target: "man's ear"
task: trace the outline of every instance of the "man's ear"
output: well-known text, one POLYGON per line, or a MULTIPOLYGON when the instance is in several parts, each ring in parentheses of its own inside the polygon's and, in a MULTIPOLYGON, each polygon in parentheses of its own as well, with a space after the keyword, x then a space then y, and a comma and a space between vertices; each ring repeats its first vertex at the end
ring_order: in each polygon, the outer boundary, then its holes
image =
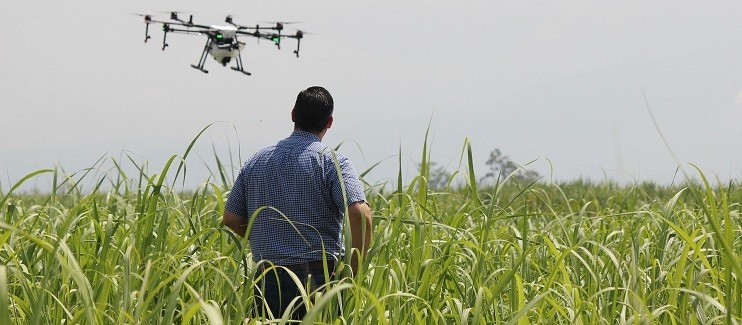
POLYGON ((333 122, 333 118, 334 117, 330 116, 327 123, 326 127, 327 129, 331 128, 333 122))
POLYGON ((292 122, 296 122, 296 114, 295 109, 292 109, 291 114, 291 116, 292 122))

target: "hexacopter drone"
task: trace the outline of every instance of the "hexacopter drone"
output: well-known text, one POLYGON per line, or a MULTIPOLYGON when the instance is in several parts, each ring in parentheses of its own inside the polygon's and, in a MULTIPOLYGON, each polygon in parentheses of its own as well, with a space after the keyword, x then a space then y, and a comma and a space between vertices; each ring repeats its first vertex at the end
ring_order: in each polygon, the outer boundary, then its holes
POLYGON ((155 23, 161 24, 164 33, 162 50, 169 46, 167 42, 167 33, 173 33, 207 35, 207 40, 197 66, 192 63, 192 67, 203 72, 208 73, 203 67, 209 54, 219 63, 226 66, 232 59, 236 59, 236 65, 230 68, 250 76, 252 74, 244 70, 241 57, 241 52, 246 44, 238 40, 238 35, 243 35, 271 41, 280 50, 282 38, 292 38, 297 40, 297 46, 293 53, 299 58, 299 46, 304 34, 300 29, 293 35, 282 35, 285 22, 277 22, 271 27, 262 27, 258 24, 254 27, 242 26, 234 23, 231 16, 226 16, 225 22, 230 25, 226 26, 211 25, 207 26, 193 23, 193 14, 187 22, 180 19, 177 12, 170 12, 170 22, 153 20, 151 15, 143 15, 145 24, 145 43, 151 38, 149 34, 149 25, 155 23), (268 29, 268 33, 260 31, 268 29))

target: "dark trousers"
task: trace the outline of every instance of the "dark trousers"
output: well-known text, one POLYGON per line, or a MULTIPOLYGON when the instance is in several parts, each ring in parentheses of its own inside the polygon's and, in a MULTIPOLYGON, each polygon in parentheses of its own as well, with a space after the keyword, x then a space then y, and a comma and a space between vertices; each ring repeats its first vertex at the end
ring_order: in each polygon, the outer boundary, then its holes
MULTIPOLYGON (((290 319, 296 320, 300 320, 306 315, 306 306, 295 281, 287 270, 282 267, 274 267, 267 266, 264 268, 260 268, 255 274, 256 281, 264 273, 264 278, 258 280, 255 288, 254 286, 254 298, 256 305, 254 312, 254 317, 264 318, 268 317, 267 307, 269 308, 274 318, 281 318, 286 310, 294 299, 299 297, 291 308, 290 319)), ((307 264, 305 265, 288 267, 293 274, 300 280, 302 286, 310 297, 315 292, 326 283, 325 278, 325 272, 323 268, 307 264)), ((334 276, 333 271, 334 269, 332 263, 329 268, 329 277, 331 281, 334 276)))

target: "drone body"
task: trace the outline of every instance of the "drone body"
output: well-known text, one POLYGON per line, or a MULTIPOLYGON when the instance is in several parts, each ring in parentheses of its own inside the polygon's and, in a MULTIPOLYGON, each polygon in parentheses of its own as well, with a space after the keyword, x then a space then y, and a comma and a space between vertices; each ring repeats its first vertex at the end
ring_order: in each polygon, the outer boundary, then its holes
POLYGON ((193 67, 208 74, 208 71, 203 68, 207 57, 206 53, 210 54, 216 61, 225 66, 233 59, 237 58, 237 66, 232 69, 251 75, 242 68, 241 55, 241 51, 245 48, 245 43, 237 40, 236 28, 231 26, 220 26, 212 25, 208 31, 204 32, 207 36, 207 42, 198 65, 190 65, 193 67))
POLYGON ((251 74, 243 69, 241 53, 245 46, 244 42, 239 41, 237 37, 246 36, 269 40, 280 49, 281 40, 285 38, 293 38, 297 40, 297 47, 294 53, 298 58, 300 41, 303 37, 303 31, 297 31, 295 35, 281 35, 284 23, 278 21, 273 27, 261 27, 257 25, 253 27, 241 26, 233 23, 231 16, 227 16, 226 21, 229 25, 225 26, 211 25, 210 26, 194 24, 192 14, 187 22, 179 19, 176 12, 172 12, 170 16, 171 22, 153 20, 150 15, 143 15, 146 26, 145 31, 145 43, 150 39, 149 24, 161 24, 164 33, 162 50, 168 47, 167 38, 168 33, 190 34, 205 35, 207 39, 198 64, 191 64, 192 67, 203 72, 208 73, 204 66, 209 54, 224 67, 235 58, 235 65, 231 69, 249 75, 251 74), (261 29, 272 31, 268 33, 261 33, 261 29))
POLYGON ((215 60, 225 66, 229 63, 231 59, 238 57, 240 53, 245 47, 245 43, 236 40, 236 28, 228 26, 211 26, 217 36, 215 38, 211 43, 209 48, 209 52, 215 60))

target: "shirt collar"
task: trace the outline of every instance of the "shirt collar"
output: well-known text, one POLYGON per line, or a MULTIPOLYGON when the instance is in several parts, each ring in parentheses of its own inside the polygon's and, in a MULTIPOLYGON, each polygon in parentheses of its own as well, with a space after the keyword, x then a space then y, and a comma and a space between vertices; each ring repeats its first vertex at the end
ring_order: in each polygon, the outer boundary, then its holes
POLYGON ((296 137, 304 139, 309 139, 314 141, 321 142, 321 139, 316 135, 310 132, 304 131, 305 130, 298 130, 294 130, 290 137, 296 137))

